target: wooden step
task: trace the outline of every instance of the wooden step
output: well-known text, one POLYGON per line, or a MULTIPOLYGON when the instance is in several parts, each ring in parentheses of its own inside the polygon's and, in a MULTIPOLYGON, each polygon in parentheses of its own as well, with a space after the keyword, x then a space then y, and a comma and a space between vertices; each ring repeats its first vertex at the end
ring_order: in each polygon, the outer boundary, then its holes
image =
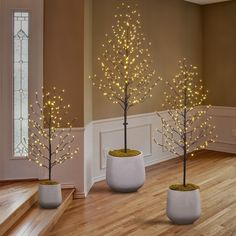
POLYGON ((0 235, 2 235, 13 226, 16 221, 20 219, 37 200, 38 183, 37 181, 33 182, 29 182, 19 183, 14 183, 6 184, 0 187, 0 235))
POLYGON ((22 219, 17 222, 16 223, 5 235, 18 236, 37 236, 48 235, 48 234, 56 223, 63 213, 67 208, 71 202, 72 202, 73 198, 74 189, 63 189, 62 192, 63 201, 61 205, 56 209, 42 209, 36 202, 29 210, 22 218, 22 219))

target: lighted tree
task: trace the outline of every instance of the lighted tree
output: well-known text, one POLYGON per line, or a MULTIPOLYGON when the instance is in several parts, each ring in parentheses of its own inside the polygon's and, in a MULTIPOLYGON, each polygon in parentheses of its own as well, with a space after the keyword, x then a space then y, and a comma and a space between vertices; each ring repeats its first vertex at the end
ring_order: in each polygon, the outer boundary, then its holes
POLYGON ((144 102, 147 98, 153 96, 151 95, 152 89, 157 85, 157 81, 161 78, 154 78, 155 71, 152 67, 152 61, 150 51, 150 47, 151 43, 148 43, 141 29, 140 15, 137 10, 137 6, 133 7, 124 3, 117 7, 117 12, 115 15, 116 24, 112 28, 112 35, 111 37, 106 34, 106 42, 102 45, 103 49, 102 55, 98 59, 103 74, 100 78, 94 75, 93 80, 93 85, 96 85, 109 100, 116 104, 119 104, 123 110, 124 122, 124 151, 127 152, 127 113, 130 108, 137 104, 144 102))
POLYGON ((188 64, 185 58, 184 60, 179 62, 179 74, 175 76, 171 82, 165 81, 167 89, 164 93, 165 97, 164 107, 168 109, 168 115, 166 118, 162 113, 157 113, 162 122, 162 130, 156 130, 163 138, 162 142, 158 142, 157 138, 154 139, 155 142, 166 150, 178 156, 183 156, 183 185, 186 186, 186 167, 188 156, 193 156, 195 151, 206 148, 210 143, 214 142, 217 137, 213 132, 215 128, 210 122, 212 117, 208 116, 207 111, 211 106, 202 106, 203 102, 206 100, 208 91, 204 92, 202 81, 198 77, 197 67, 188 64))
POLYGON ((47 92, 40 96, 37 91, 35 94, 35 103, 30 106, 29 125, 28 156, 29 161, 33 161, 40 166, 46 168, 48 171, 48 179, 51 180, 52 174, 52 168, 57 165, 65 162, 66 160, 71 159, 79 152, 79 148, 72 148, 71 146, 74 141, 75 137, 71 134, 72 128, 72 122, 68 122, 64 120, 68 113, 70 109, 70 105, 65 105, 63 100, 63 96, 64 90, 58 92, 54 86, 52 93, 47 92), (41 104, 40 100, 43 100, 43 105, 41 104))

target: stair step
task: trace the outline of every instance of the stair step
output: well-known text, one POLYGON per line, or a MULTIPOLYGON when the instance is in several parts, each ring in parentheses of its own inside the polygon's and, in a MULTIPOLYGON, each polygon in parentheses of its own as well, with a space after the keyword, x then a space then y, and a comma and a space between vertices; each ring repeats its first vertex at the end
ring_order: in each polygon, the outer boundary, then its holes
POLYGON ((21 218, 37 200, 38 182, 34 182, 30 181, 32 182, 28 182, 20 183, 21 182, 15 183, 7 184, 0 187, 0 213, 1 211, 0 218, 0 235, 2 235, 13 226, 15 222, 21 218))
POLYGON ((73 198, 74 189, 63 189, 62 192, 62 196, 63 200, 61 205, 56 209, 43 209, 36 203, 26 212, 24 216, 6 233, 6 235, 17 236, 35 236, 39 235, 41 236, 48 235, 48 234, 69 205, 72 202, 73 198))

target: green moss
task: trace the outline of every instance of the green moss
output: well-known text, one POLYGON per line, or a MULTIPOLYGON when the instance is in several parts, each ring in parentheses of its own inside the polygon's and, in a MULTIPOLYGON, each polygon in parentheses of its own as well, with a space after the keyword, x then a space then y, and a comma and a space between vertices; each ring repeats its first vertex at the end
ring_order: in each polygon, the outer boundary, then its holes
POLYGON ((141 154, 141 152, 137 150, 135 150, 127 149, 127 151, 126 153, 124 149, 118 149, 120 150, 115 150, 109 151, 109 155, 116 157, 128 157, 139 156, 137 155, 141 154))
POLYGON ((45 180, 43 181, 41 181, 40 184, 43 185, 55 185, 59 184, 59 183, 55 181, 45 180))
POLYGON ((200 187, 194 184, 188 183, 189 184, 185 184, 187 185, 185 186, 181 184, 176 184, 172 185, 169 187, 171 190, 180 191, 192 191, 200 188, 200 187))

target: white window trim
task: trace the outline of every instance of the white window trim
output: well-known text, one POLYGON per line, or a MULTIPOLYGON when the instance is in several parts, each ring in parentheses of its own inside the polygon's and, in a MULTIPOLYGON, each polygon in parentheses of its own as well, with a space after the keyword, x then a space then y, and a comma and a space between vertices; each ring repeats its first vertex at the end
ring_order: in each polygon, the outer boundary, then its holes
POLYGON ((25 160, 25 157, 14 157, 14 134, 13 129, 14 125, 13 117, 14 113, 13 108, 13 69, 12 60, 13 62, 12 41, 13 23, 12 19, 14 11, 28 11, 30 15, 29 30, 30 39, 29 46, 29 104, 34 101, 34 91, 41 91, 41 87, 43 86, 43 0, 0 0, 0 25, 2 30, 0 32, 0 53, 1 51, 0 60, 0 94, 0 114, 4 114, 0 118, 0 141, 1 145, 0 152, 0 156, 4 157, 4 164, 7 160, 25 160))

